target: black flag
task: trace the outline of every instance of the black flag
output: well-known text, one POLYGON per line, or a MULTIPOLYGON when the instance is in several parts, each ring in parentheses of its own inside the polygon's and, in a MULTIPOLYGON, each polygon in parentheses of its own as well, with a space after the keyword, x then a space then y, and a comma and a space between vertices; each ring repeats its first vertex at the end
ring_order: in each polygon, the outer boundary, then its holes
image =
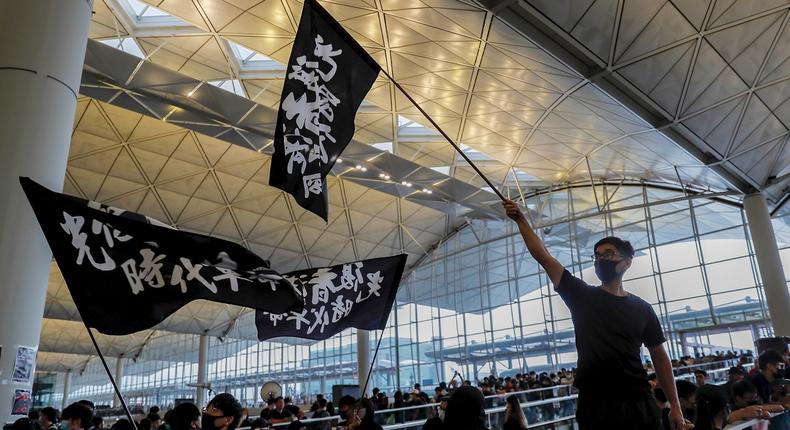
POLYGON ((357 110, 379 73, 380 67, 348 33, 314 0, 305 0, 299 27, 289 59, 274 138, 274 153, 270 169, 269 184, 290 193, 300 206, 320 216, 326 221, 328 217, 328 199, 325 178, 336 160, 353 136, 355 128, 354 120, 357 110))
POLYGON ((256 323, 259 341, 284 336, 320 340, 327 339, 346 328, 351 327, 368 330, 379 330, 384 329, 395 298, 407 258, 405 253, 397 256, 365 260, 323 268, 316 268, 292 272, 283 276, 301 290, 305 300, 305 309, 284 313, 256 311, 256 323))
POLYGON ((202 299, 280 313, 303 308, 303 298, 299 290, 268 267, 269 263, 238 244, 224 240, 177 230, 139 214, 125 211, 54 192, 27 178, 19 179, 52 251, 79 312, 86 325, 108 335, 124 335, 150 328, 192 300, 202 299))

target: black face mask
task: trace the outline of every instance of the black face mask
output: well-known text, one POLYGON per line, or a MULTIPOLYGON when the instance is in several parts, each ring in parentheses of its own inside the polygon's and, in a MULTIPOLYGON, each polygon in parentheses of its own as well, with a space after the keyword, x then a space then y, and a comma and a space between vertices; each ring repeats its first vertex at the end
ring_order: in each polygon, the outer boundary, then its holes
POLYGON ((597 276, 602 282, 606 283, 611 281, 617 278, 618 274, 616 270, 616 266, 620 261, 614 261, 602 259, 595 261, 595 272, 597 276))
POLYGON ((214 424, 216 419, 225 418, 220 416, 212 416, 204 413, 201 418, 201 430, 218 430, 218 427, 214 424))

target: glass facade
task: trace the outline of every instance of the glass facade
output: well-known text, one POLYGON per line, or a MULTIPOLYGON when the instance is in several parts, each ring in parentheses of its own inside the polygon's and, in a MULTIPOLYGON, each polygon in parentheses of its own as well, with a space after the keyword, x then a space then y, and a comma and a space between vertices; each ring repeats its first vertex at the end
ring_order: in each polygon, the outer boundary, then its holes
MULTIPOLYGON (((752 349, 755 336, 771 335, 767 308, 743 210, 726 196, 694 195, 656 186, 615 184, 590 187, 566 187, 526 198, 530 220, 550 250, 570 271, 590 283, 596 283, 591 256, 596 241, 612 234, 630 240, 637 252, 625 279, 625 289, 653 304, 668 339, 667 348, 673 357, 719 350, 752 349)), ((457 371, 464 379, 475 379, 492 374, 509 375, 524 371, 575 366, 576 354, 569 311, 553 290, 545 274, 528 253, 513 223, 508 220, 474 220, 449 235, 426 255, 404 279, 378 354, 371 384, 389 392, 418 383, 428 387, 453 378, 457 371)), ((224 339, 209 338, 208 380, 215 392, 229 391, 249 406, 261 402, 257 390, 270 379, 281 383, 285 394, 307 401, 318 392, 331 393, 332 385, 357 383, 356 331, 350 329, 328 340, 311 343, 296 339, 267 342, 238 339, 254 327, 253 314, 245 311, 224 339)), ((167 406, 180 398, 195 398, 195 389, 186 385, 197 381, 198 336, 156 332, 137 357, 125 357, 121 389, 131 404, 167 406)), ((113 392, 97 358, 70 375, 70 400, 89 398, 100 404, 111 404, 113 392)), ((790 215, 773 220, 786 275, 790 280, 790 215)), ((53 385, 46 398, 58 405, 63 394, 64 374, 38 374, 39 379, 53 385)), ((380 333, 371 333, 371 358, 380 333)))

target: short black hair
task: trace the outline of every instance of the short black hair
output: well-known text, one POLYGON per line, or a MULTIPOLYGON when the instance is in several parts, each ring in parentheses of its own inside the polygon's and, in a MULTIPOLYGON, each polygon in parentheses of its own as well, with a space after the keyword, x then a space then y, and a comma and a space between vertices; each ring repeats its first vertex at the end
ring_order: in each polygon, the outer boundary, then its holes
POLYGON ((736 383, 732 386, 733 397, 744 397, 748 393, 757 393, 757 389, 749 380, 743 380, 736 383))
POLYGON ((53 423, 56 423, 58 419, 58 415, 59 411, 56 409, 52 407, 46 407, 42 409, 41 408, 40 414, 44 417, 49 421, 53 423))
POLYGON ((285 400, 282 396, 279 396, 275 398, 274 401, 276 402, 280 400, 286 401, 285 400))
POLYGON ((76 403, 84 405, 90 408, 91 410, 91 411, 95 410, 95 405, 92 401, 83 399, 76 402, 76 403))
POLYGON ((758 360, 759 369, 764 370, 768 364, 776 364, 782 361, 782 357, 777 351, 773 350, 765 350, 759 355, 758 360))
POLYGON ((97 428, 101 427, 104 421, 104 420, 102 417, 98 416, 94 416, 91 420, 91 422, 92 426, 97 428))
POLYGON ((20 418, 15 421, 9 428, 12 430, 35 430, 35 421, 28 417, 20 418))
POLYGON ((189 401, 184 403, 181 403, 172 409, 167 416, 169 425, 172 430, 187 430, 191 428, 192 421, 199 420, 201 415, 201 412, 197 406, 189 401))
POLYGON ((325 398, 321 398, 317 400, 317 403, 319 407, 323 407, 322 408, 327 406, 327 401, 325 398))
POLYGON ((610 244, 614 246, 625 258, 633 258, 635 254, 634 248, 630 242, 619 238, 614 236, 610 236, 604 238, 600 240, 594 245, 593 249, 594 253, 600 245, 606 244, 610 244))
POLYGON ((39 410, 35 409, 30 409, 30 410, 28 413, 28 418, 34 421, 37 421, 40 417, 40 415, 39 410))
POLYGON ((679 398, 688 400, 696 391, 698 387, 688 380, 678 379, 676 382, 677 393, 679 398))
POLYGON ((231 416, 235 419, 228 425, 228 430, 233 430, 238 426, 241 415, 241 406, 234 396, 229 393, 222 393, 215 396, 209 403, 211 405, 223 412, 226 416, 231 416))
POLYGON ((150 412, 147 416, 147 418, 153 422, 154 421, 160 421, 161 419, 160 415, 159 414, 154 412, 150 412))
POLYGON ((134 430, 134 428, 130 422, 127 419, 124 418, 120 419, 109 428, 112 430, 134 430))
POLYGON ((64 409, 62 413, 62 419, 65 420, 69 419, 71 420, 75 420, 79 419, 81 424, 81 428, 87 428, 90 426, 93 412, 88 406, 80 402, 76 402, 78 403, 73 403, 64 409))
POLYGON ((730 367, 728 374, 730 375, 741 375, 745 376, 747 375, 746 370, 742 368, 737 366, 730 367))
POLYGON ((695 376, 696 375, 700 374, 703 375, 705 377, 709 376, 708 375, 706 371, 701 369, 698 369, 693 372, 695 376))
POLYGON ((345 405, 350 405, 352 406, 356 404, 356 400, 353 396, 349 395, 345 395, 339 400, 338 407, 341 407, 345 405))

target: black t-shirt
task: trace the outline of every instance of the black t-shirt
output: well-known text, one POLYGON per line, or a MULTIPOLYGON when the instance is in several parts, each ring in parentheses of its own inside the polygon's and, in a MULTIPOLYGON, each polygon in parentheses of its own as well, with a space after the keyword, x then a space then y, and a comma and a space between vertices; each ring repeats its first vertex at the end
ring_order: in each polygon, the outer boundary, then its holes
POLYGON ((770 403, 772 394, 772 385, 762 373, 758 372, 751 380, 751 382, 757 390, 758 395, 759 395, 764 403, 770 403))
POLYGON ((659 321, 652 307, 642 299, 630 293, 623 297, 613 295, 598 287, 591 286, 565 270, 556 290, 570 310, 574 326, 578 355, 577 376, 573 384, 580 390, 598 391, 626 396, 636 394, 649 394, 650 389, 640 355, 641 344, 651 347, 657 346, 666 341, 659 321))
POLYGON ((282 411, 278 411, 275 409, 271 410, 268 416, 269 421, 270 420, 285 419, 290 419, 294 416, 293 415, 289 410, 284 408, 282 411))

